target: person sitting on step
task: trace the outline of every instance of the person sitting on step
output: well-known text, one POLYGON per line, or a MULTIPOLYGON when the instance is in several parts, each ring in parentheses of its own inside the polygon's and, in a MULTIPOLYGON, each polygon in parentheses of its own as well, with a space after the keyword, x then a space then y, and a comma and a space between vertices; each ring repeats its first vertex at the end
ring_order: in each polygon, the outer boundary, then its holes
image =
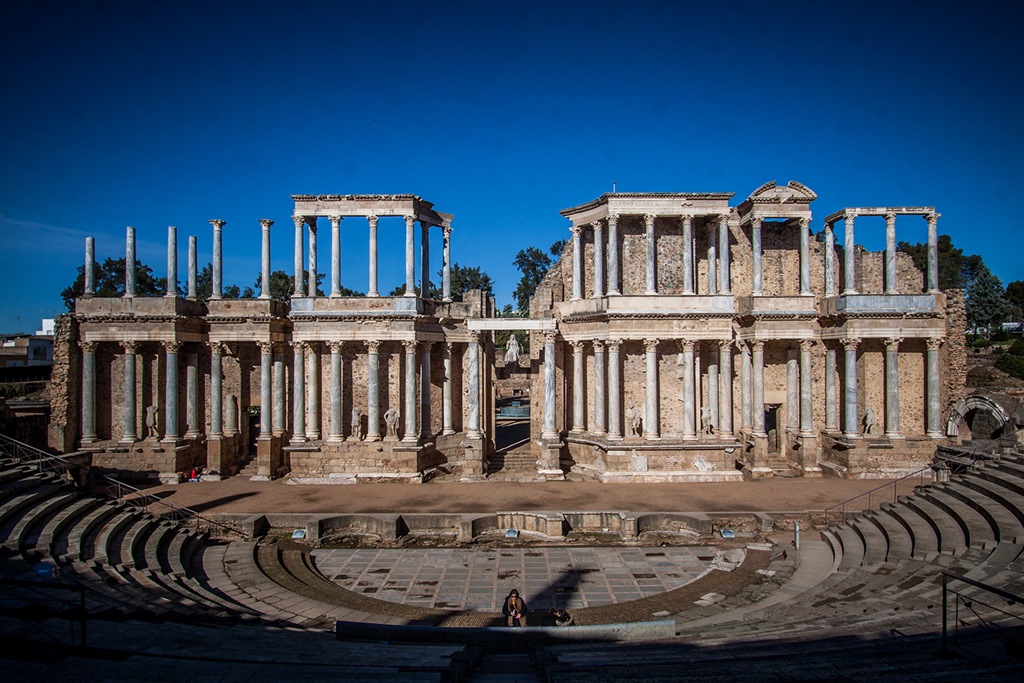
POLYGON ((527 606, 517 589, 512 589, 505 599, 502 609, 502 613, 506 617, 508 627, 514 626, 514 622, 518 621, 519 626, 523 627, 527 626, 526 618, 527 606))

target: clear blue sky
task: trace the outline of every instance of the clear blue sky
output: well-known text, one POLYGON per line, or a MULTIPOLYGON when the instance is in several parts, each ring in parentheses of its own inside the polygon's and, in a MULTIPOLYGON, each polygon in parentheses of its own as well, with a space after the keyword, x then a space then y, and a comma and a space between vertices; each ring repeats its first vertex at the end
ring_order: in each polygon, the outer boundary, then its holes
MULTIPOLYGON (((186 235, 198 234, 201 265, 211 258, 211 218, 225 218, 225 282, 252 285, 259 271, 260 217, 273 218, 273 268, 292 271, 291 193, 415 193, 454 215, 453 260, 481 267, 494 278, 499 305, 509 302, 519 274, 511 264, 518 249, 568 237, 568 224, 557 212, 610 191, 614 179, 620 191, 731 191, 739 202, 764 181, 797 179, 817 192, 814 231, 828 213, 849 205, 934 204, 943 215, 938 226, 968 253, 979 253, 1004 283, 1024 278, 1019 204, 1024 164, 1020 76, 1024 62, 1021 3, 722 3, 651 2, 209 2, 8 2, 0 11, 0 161, 0 292, 0 331, 35 330, 39 320, 64 310, 59 295, 82 262, 85 236, 96 237, 98 258, 124 256, 124 226, 138 228, 139 258, 164 275, 166 225, 179 226, 179 276, 184 280, 186 235)), ((366 222, 346 220, 343 281, 352 288, 366 290, 366 222)), ((403 282, 402 224, 382 222, 381 289, 403 282)), ((927 224, 905 218, 898 223, 898 239, 923 242, 927 224)), ((858 240, 881 249, 882 223, 858 222, 858 240)), ((322 220, 320 271, 329 272, 329 228, 322 220)), ((433 242, 432 270, 440 268, 440 235, 433 242)))

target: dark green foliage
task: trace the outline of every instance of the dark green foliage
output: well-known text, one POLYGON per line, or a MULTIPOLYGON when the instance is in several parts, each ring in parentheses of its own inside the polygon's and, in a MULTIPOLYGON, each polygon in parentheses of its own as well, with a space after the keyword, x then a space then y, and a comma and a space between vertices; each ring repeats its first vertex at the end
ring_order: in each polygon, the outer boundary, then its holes
MULTIPOLYGON (((108 258, 104 261, 94 263, 95 297, 122 297, 125 292, 125 257, 117 259, 108 258)), ((155 278, 151 268, 136 259, 135 269, 136 287, 136 297, 160 296, 165 293, 166 278, 155 278)), ((84 294, 84 265, 77 268, 77 276, 73 283, 62 291, 61 295, 68 310, 73 312, 75 299, 84 294)))
POLYGON ((1024 339, 1018 339, 1006 352, 996 360, 995 367, 1018 379, 1024 379, 1024 339))
MULTIPOLYGON (((285 302, 289 301, 294 291, 294 277, 281 270, 271 272, 269 290, 270 298, 277 301, 285 302)), ((324 273, 317 273, 316 281, 317 285, 316 290, 318 296, 325 296, 321 286, 324 277, 324 273)), ((262 273, 257 278, 254 289, 262 291, 262 273)), ((307 270, 303 270, 304 283, 308 285, 309 279, 309 274, 307 270)))
POLYGON ((523 275, 513 294, 517 309, 522 312, 529 312, 529 300, 533 295, 537 287, 552 264, 551 258, 539 249, 535 247, 530 247, 524 250, 519 251, 513 262, 523 275))
MULTIPOLYGON (((980 268, 984 267, 981 257, 976 255, 964 255, 962 250, 954 247, 949 235, 939 235, 937 242, 938 272, 938 285, 941 290, 958 289, 969 289, 975 278, 980 268)), ((927 273, 927 243, 911 244, 907 242, 899 242, 898 250, 909 254, 912 258, 916 267, 924 273, 927 273)))
POLYGON ((999 278, 994 275, 982 264, 968 290, 966 300, 967 324, 969 328, 981 333, 988 339, 993 330, 1008 319, 1010 312, 1010 306, 1005 296, 1005 290, 999 278))

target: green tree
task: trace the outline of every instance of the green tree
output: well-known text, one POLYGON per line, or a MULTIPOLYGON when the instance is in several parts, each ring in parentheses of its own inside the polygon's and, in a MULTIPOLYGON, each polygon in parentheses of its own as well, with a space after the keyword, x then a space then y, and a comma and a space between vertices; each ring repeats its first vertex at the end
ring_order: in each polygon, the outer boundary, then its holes
MULTIPOLYGON (((494 342, 497 349, 505 349, 511 336, 516 336, 523 353, 528 354, 528 346, 529 338, 528 333, 524 330, 496 330, 494 333, 494 342)), ((526 316, 522 311, 514 310, 511 304, 506 304, 503 308, 496 311, 496 316, 503 318, 522 318, 526 316)))
MULTIPOLYGON (((282 270, 276 270, 271 273, 269 290, 270 298, 277 301, 285 302, 289 302, 294 290, 294 277, 282 270)), ((318 296, 325 296, 321 286, 324 274, 318 273, 316 277, 316 281, 317 285, 316 290, 318 296)), ((257 278, 255 285, 256 290, 262 291, 262 273, 257 278)), ((304 269, 303 274, 304 282, 308 284, 309 280, 309 272, 304 269)))
POLYGON ((1011 316, 1014 321, 1019 322, 1024 321, 1024 281, 1018 280, 1009 283, 1006 288, 1006 298, 1011 307, 1011 316))
MULTIPOLYGON (((460 266, 457 262, 452 264, 450 273, 451 283, 451 296, 454 301, 461 301, 464 293, 468 291, 478 289, 488 293, 492 293, 494 284, 492 278, 479 267, 460 266)), ((431 292, 434 299, 438 300, 442 299, 443 293, 442 289, 443 269, 438 272, 438 283, 432 283, 431 292)), ((404 293, 404 284, 401 291, 404 293)))
MULTIPOLYGON (((122 297, 125 292, 125 257, 115 259, 108 258, 102 262, 94 262, 93 270, 95 287, 94 295, 98 297, 122 297)), ((166 292, 166 278, 155 278, 150 267, 136 259, 135 268, 135 292, 138 297, 161 296, 166 292)), ((84 265, 78 267, 76 279, 60 293, 68 310, 73 312, 76 299, 84 294, 84 265)))
POLYGON ((568 241, 563 239, 564 240, 559 240, 552 244, 549 250, 551 255, 555 257, 556 259, 560 258, 564 250, 568 243, 568 241))
POLYGON ((518 252, 512 264, 523 274, 513 294, 517 309, 522 312, 527 312, 529 308, 529 301, 533 294, 552 264, 551 258, 537 247, 530 247, 518 252))
MULTIPOLYGON (((938 277, 938 285, 941 290, 958 289, 968 290, 984 263, 979 255, 964 255, 962 250, 954 246, 949 235, 939 235, 937 243, 938 277)), ((923 272, 927 273, 927 257, 928 249, 926 243, 920 243, 912 244, 900 241, 897 249, 911 256, 916 267, 923 272)))
POLYGON ((990 272, 988 268, 982 265, 975 275, 974 279, 966 293, 966 308, 968 328, 974 330, 975 334, 980 332, 988 339, 993 329, 1006 321, 1010 313, 1010 305, 1005 296, 1005 290, 999 278, 990 272))
MULTIPOLYGON (((213 289, 212 282, 212 265, 208 263, 204 268, 197 273, 197 280, 196 285, 197 295, 197 299, 201 301, 207 301, 211 298, 213 289)), ((248 286, 243 290, 237 285, 222 285, 222 298, 227 299, 254 298, 254 290, 248 286)))

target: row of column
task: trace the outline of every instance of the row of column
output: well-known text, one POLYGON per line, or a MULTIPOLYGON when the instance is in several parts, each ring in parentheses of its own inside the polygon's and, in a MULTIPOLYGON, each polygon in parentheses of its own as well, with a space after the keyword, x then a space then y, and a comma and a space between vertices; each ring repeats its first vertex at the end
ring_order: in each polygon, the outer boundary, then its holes
MULTIPOLYGON (((594 278, 592 289, 592 297, 604 297, 606 292, 605 283, 607 278, 607 295, 621 295, 620 251, 618 227, 619 214, 610 214, 607 219, 608 229, 606 262, 605 251, 604 221, 599 220, 589 224, 594 234, 593 266, 594 278), (607 262, 607 276, 604 271, 607 262)), ((718 214, 717 222, 708 226, 708 251, 707 256, 709 265, 708 294, 730 294, 730 270, 728 214, 718 214), (717 245, 715 233, 717 229, 717 245)), ((684 215, 680 217, 682 225, 683 251, 683 294, 691 295, 696 293, 695 269, 696 241, 693 228, 694 215, 684 215)), ((645 294, 657 295, 657 256, 655 234, 655 215, 647 213, 644 217, 645 229, 645 294)), ((573 279, 572 300, 584 298, 583 283, 582 225, 574 225, 570 227, 573 243, 573 279)))
MULTIPOLYGON (((763 256, 762 239, 763 217, 752 217, 751 222, 751 232, 753 283, 752 291, 754 296, 763 295, 763 256)), ((810 280, 810 218, 802 217, 798 219, 800 234, 800 274, 799 279, 800 295, 812 295, 810 280)))
MULTIPOLYGON (((293 297, 316 297, 316 275, 318 271, 317 216, 293 216, 295 228, 295 254, 294 267, 295 279, 293 297), (309 282, 307 287, 304 281, 304 226, 308 227, 309 237, 309 251, 308 264, 309 282)), ((331 273, 331 297, 342 297, 341 248, 341 215, 328 216, 332 230, 331 273)), ((405 216, 406 235, 405 244, 405 296, 415 296, 415 216, 405 216)), ((378 216, 366 216, 369 227, 369 277, 367 297, 380 297, 378 277, 378 216)), ((431 289, 430 270, 430 224, 421 221, 421 245, 420 249, 421 273, 421 297, 429 298, 431 289)), ((442 299, 446 302, 451 301, 450 246, 451 226, 441 226, 443 238, 442 299)))

